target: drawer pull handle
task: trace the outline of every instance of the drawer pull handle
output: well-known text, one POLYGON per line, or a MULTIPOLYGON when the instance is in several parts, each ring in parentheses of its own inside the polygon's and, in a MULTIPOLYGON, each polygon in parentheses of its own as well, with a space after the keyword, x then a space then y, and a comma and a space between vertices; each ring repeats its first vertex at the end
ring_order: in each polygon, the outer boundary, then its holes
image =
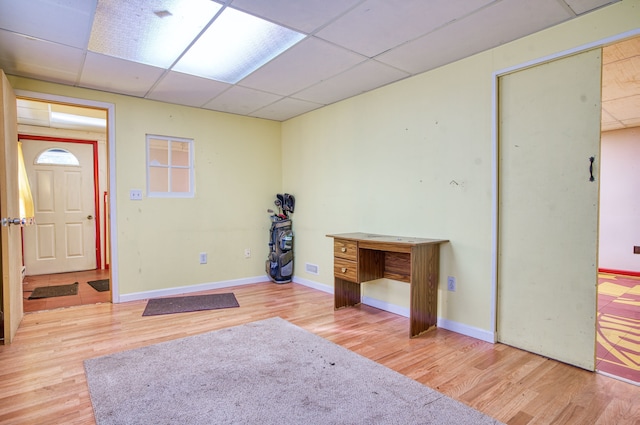
POLYGON ((341 250, 341 252, 345 253, 347 250, 347 248, 346 247, 342 247, 341 250))
POLYGON ((347 272, 347 268, 343 268, 345 267, 341 268, 342 273, 346 273, 347 272))

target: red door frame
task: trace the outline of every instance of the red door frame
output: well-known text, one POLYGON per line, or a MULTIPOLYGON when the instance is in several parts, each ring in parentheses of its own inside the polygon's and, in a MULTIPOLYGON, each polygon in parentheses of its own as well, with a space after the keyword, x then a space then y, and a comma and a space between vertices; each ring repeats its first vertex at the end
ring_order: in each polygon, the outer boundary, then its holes
POLYGON ((90 140, 63 138, 46 136, 42 136, 23 134, 18 134, 18 140, 26 139, 58 143, 68 143, 89 144, 93 147, 94 195, 96 246, 96 269, 102 269, 102 263, 101 258, 102 254, 100 231, 100 217, 99 198, 98 194, 99 188, 98 152, 98 140, 90 140))

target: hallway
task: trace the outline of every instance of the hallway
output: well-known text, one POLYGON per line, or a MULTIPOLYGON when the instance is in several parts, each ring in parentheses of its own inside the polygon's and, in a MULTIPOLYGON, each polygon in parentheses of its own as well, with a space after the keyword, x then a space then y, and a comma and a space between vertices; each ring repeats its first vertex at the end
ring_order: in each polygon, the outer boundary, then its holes
POLYGON ((63 307, 110 302, 111 300, 111 291, 99 292, 86 283, 89 281, 100 280, 109 278, 109 270, 89 270, 85 271, 58 274, 44 275, 26 276, 23 283, 23 304, 25 313, 43 310, 49 310, 63 307), (63 296, 29 300, 28 298, 36 287, 62 285, 74 283, 78 281, 79 285, 77 295, 63 296))

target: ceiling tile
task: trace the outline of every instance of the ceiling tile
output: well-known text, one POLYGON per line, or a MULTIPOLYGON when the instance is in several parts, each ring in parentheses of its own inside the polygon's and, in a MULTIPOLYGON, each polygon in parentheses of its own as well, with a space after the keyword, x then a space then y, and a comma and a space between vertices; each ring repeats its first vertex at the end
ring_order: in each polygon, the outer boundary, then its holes
POLYGON ((373 60, 369 60, 354 67, 336 76, 323 81, 309 88, 295 94, 295 98, 323 104, 329 104, 376 88, 407 77, 409 74, 373 60))
POLYGON ((423 0, 404 0, 400 2, 394 2, 386 0, 368 0, 318 32, 316 36, 327 40, 369 57, 373 57, 403 43, 407 40, 412 40, 452 21, 468 14, 488 4, 494 0, 432 0, 427 3, 423 0))
POLYGON ((533 2, 526 0, 505 0, 491 5, 463 19, 454 22, 425 36, 380 55, 375 59, 412 73, 423 72, 443 65, 490 48, 495 47, 569 19, 571 15, 555 0, 540 0, 533 2), (487 28, 500 28, 500 31, 487 31, 487 28))
POLYGON ((84 56, 84 51, 71 47, 61 45, 42 40, 29 37, 6 31, 0 30, 0 68, 4 69, 5 73, 71 85, 75 85, 79 77, 82 67, 84 56))
POLYGON ((100 0, 97 7, 88 48, 94 52, 164 68, 170 67, 207 25, 220 9, 221 5, 205 0, 176 1, 171 0, 138 1, 116 0, 100 0))
POLYGON ((366 58, 333 45, 324 41, 311 37, 299 43, 263 67, 239 82, 241 86, 258 89, 285 96, 292 94, 350 68, 357 64, 366 60, 366 58))
POLYGON ((234 86, 206 104, 203 108, 227 112, 246 115, 269 104, 273 103, 282 98, 281 96, 242 87, 234 86))
POLYGON ((634 37, 605 47, 603 50, 603 64, 607 65, 613 62, 630 58, 636 56, 640 56, 640 37, 634 37))
POLYGON ((613 1, 609 0, 564 0, 574 12, 578 15, 582 14, 603 6, 620 1, 618 0, 613 1))
MULTIPOLYGON (((622 122, 625 128, 640 127, 640 118, 636 116, 634 117, 622 120, 622 122)), ((638 112, 638 110, 635 111, 638 112)))
POLYGON ((101 55, 96 53, 88 52, 79 85, 83 87, 91 88, 110 92, 142 97, 149 91, 157 79, 163 74, 164 70, 146 65, 126 61, 122 59, 101 55))
POLYGON ((231 5, 233 7, 301 32, 308 34, 313 32, 317 29, 354 6, 363 0, 274 0, 266 1, 244 0, 234 0, 231 5))
POLYGON ((640 110, 640 94, 637 94, 613 101, 603 101, 602 106, 606 111, 618 120, 621 121, 636 119, 640 110))
POLYGON ((75 0, 1 0, 0 5, 0 27, 8 30, 38 38, 78 48, 86 48, 88 41, 97 1, 75 0))
POLYGON ((255 117, 279 121, 283 121, 313 110, 323 106, 323 105, 313 103, 295 99, 287 98, 283 98, 283 99, 268 106, 252 113, 250 115, 255 117))
POLYGON ((230 87, 229 84, 176 72, 168 72, 148 94, 146 97, 150 99, 191 106, 200 107, 219 94, 230 87))
POLYGON ((635 56, 628 59, 621 60, 603 66, 603 88, 602 97, 603 101, 607 101, 618 98, 622 98, 630 96, 634 94, 640 93, 640 62, 640 56, 635 56))

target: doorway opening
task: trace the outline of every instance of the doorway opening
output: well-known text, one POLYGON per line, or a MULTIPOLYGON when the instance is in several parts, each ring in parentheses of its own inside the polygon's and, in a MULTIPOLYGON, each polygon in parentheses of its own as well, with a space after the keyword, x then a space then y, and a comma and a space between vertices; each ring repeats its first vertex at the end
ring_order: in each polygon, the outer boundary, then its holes
POLYGON ((640 386, 640 254, 640 227, 636 215, 640 209, 640 201, 637 196, 637 188, 640 184, 640 177, 637 166, 640 160, 640 76, 640 36, 603 47, 602 127, 601 146, 598 295, 596 369, 600 373, 635 384, 640 386))
POLYGON ((25 154, 25 161, 36 208, 36 225, 23 229, 23 308, 27 312, 102 302, 108 302, 112 299, 109 268, 108 163, 107 110, 104 109, 17 97, 18 129, 25 154), (75 293, 56 296, 39 297, 44 292, 55 292, 52 287, 72 286, 77 282, 75 293), (66 152, 70 157, 82 159, 73 164, 57 163, 56 156, 66 152), (43 154, 53 155, 54 160, 38 162, 43 154), (43 288, 34 294, 35 288, 43 288))

